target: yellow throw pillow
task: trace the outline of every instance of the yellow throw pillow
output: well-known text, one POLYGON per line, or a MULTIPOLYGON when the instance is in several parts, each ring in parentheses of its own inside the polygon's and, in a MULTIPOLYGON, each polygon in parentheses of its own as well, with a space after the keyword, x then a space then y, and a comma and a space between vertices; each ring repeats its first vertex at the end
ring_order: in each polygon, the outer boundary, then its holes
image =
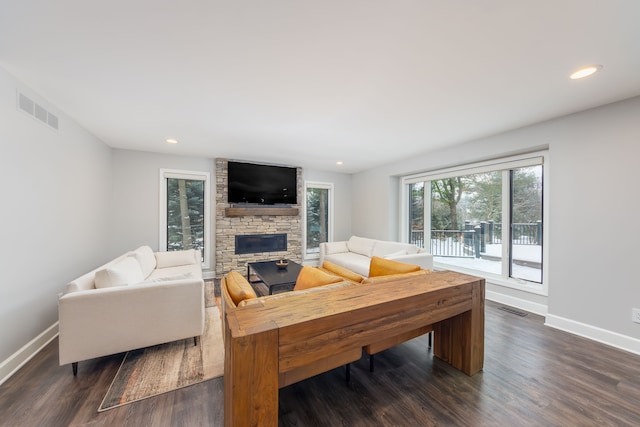
POLYGON ((370 266, 369 277, 375 277, 389 275, 393 274, 408 273, 421 270, 421 267, 417 265, 402 263, 400 262, 373 256, 370 262, 370 266))
POLYGON ((309 266, 304 266, 300 272, 293 290, 298 290, 307 289, 339 282, 343 280, 341 277, 335 276, 324 272, 317 268, 309 266))
POLYGON ((323 261, 322 268, 330 272, 352 281, 360 283, 364 280, 364 277, 344 267, 338 265, 334 263, 327 261, 323 261))
POLYGON ((258 298, 254 290, 244 276, 237 272, 231 271, 225 276, 226 287, 231 298, 236 306, 246 299, 258 298))

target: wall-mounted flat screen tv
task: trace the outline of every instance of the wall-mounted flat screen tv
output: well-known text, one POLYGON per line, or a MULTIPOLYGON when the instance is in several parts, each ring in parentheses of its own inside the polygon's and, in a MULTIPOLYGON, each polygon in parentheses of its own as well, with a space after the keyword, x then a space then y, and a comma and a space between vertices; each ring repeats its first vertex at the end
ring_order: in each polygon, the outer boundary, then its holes
POLYGON ((228 161, 228 202, 236 204, 261 204, 265 205, 284 204, 290 205, 297 204, 297 169, 293 167, 287 167, 228 161))

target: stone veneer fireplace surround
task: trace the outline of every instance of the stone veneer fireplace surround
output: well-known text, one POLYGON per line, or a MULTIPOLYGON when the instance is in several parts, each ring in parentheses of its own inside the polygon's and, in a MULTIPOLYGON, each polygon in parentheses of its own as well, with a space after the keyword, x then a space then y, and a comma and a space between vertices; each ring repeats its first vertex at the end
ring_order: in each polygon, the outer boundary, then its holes
POLYGON ((228 159, 215 159, 216 194, 215 253, 215 278, 220 278, 229 271, 236 271, 242 274, 246 274, 246 263, 283 258, 289 259, 302 264, 302 221, 300 205, 303 199, 303 184, 302 169, 297 167, 297 196, 298 204, 290 207, 270 206, 259 206, 243 207, 233 206, 228 203, 228 182, 227 169, 228 159), (236 235, 253 235, 256 234, 287 234, 287 251, 263 252, 247 254, 235 254, 235 243, 236 235))

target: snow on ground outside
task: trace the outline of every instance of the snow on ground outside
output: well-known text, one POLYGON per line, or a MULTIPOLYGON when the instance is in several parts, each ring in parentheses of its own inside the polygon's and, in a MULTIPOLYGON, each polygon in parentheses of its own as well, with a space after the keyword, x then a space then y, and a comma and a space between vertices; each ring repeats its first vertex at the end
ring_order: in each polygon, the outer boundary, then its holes
MULTIPOLYGON (((497 275, 501 275, 501 261, 495 261, 486 259, 446 257, 441 257, 435 256, 434 261, 439 263, 477 270, 497 275)), ((539 263, 541 259, 541 247, 536 245, 513 245, 514 259, 539 263)), ((512 273, 513 277, 534 282, 541 282, 541 269, 514 264, 512 273)), ((486 245, 486 250, 483 254, 500 258, 503 245, 497 244, 486 245)))

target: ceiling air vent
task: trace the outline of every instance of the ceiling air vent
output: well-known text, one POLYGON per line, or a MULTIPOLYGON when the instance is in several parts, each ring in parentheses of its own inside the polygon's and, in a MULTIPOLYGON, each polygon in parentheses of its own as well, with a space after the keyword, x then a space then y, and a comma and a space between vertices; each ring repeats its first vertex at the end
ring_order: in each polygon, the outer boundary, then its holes
POLYGON ((58 130, 58 117, 36 102, 24 94, 18 91, 17 108, 21 111, 27 114, 53 129, 58 130))

